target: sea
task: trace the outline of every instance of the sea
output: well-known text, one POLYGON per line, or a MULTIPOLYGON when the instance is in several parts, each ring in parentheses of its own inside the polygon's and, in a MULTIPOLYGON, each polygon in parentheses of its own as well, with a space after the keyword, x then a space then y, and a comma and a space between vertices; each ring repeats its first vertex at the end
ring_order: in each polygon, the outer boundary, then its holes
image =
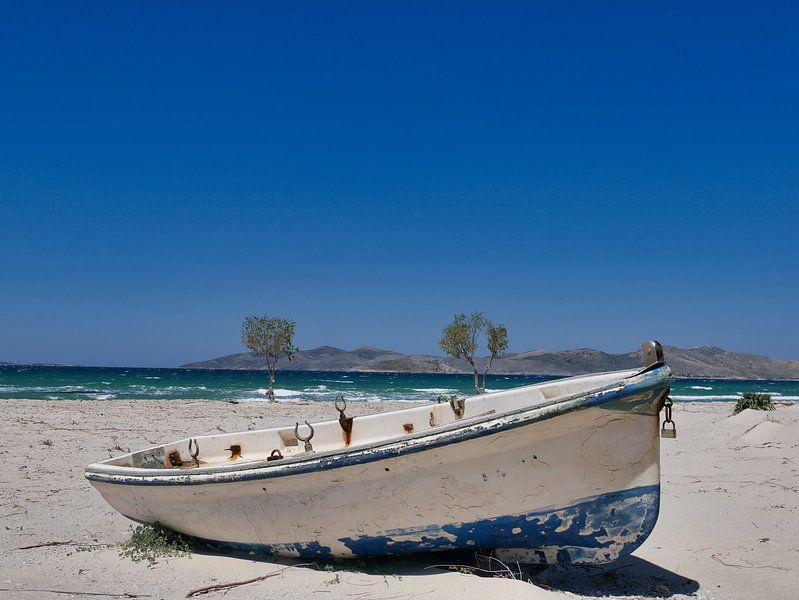
MULTIPOLYGON (((234 370, 211 370, 8 365, 0 367, 0 399, 97 400, 205 399, 223 401, 267 401, 267 375, 265 371, 234 370)), ((343 396, 348 402, 431 401, 440 396, 469 394, 473 389, 473 376, 465 374, 385 373, 283 371, 276 374, 275 399, 282 402, 327 401, 343 396)), ((743 392, 767 392, 776 401, 799 402, 799 381, 692 379, 678 379, 673 383, 671 397, 675 402, 736 401, 743 392)), ((498 390, 558 379, 546 376, 489 374, 486 387, 490 390, 498 390)))

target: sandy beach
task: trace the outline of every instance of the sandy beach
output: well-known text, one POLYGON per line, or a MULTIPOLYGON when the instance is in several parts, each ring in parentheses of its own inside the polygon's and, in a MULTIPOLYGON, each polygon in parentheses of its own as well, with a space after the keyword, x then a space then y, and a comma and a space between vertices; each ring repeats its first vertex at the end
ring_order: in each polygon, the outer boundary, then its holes
MULTIPOLYGON (((203 401, 66 401, 12 400, 2 401, 0 502, 0 598, 134 597, 179 599, 198 587, 268 576, 260 581, 201 596, 211 598, 297 598, 398 600, 416 598, 485 598, 490 596, 526 599, 614 597, 637 598, 787 599, 798 597, 799 562, 799 405, 781 405, 771 413, 747 411, 731 418, 732 403, 679 404, 674 409, 679 438, 662 442, 662 509, 656 529, 646 543, 627 559, 599 567, 538 567, 514 573, 516 578, 479 576, 469 572, 478 562, 462 562, 464 570, 435 566, 454 563, 448 555, 342 563, 304 563, 234 554, 203 554, 159 560, 153 565, 120 557, 118 547, 129 538, 131 522, 112 510, 83 477, 84 465, 125 451, 193 434, 254 429, 333 417, 337 414, 330 403, 231 403, 203 401)), ((351 408, 355 416, 409 406, 389 403, 360 403, 351 408)))

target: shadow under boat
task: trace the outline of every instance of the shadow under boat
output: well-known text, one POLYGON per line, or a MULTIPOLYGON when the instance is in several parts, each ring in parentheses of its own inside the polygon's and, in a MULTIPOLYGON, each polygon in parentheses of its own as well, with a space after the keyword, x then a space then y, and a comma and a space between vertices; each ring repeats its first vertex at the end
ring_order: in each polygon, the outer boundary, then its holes
POLYGON ((552 565, 510 564, 502 563, 489 553, 483 554, 479 551, 448 551, 391 556, 374 557, 363 559, 341 558, 308 560, 253 554, 228 548, 201 544, 193 550, 199 554, 228 556, 246 559, 277 567, 292 566, 305 569, 347 572, 383 576, 429 576, 432 572, 450 570, 480 577, 494 577, 515 579, 546 590, 566 592, 591 597, 602 597, 612 595, 656 598, 695 594, 700 588, 699 582, 638 557, 629 555, 612 562, 597 564, 558 564, 552 565))

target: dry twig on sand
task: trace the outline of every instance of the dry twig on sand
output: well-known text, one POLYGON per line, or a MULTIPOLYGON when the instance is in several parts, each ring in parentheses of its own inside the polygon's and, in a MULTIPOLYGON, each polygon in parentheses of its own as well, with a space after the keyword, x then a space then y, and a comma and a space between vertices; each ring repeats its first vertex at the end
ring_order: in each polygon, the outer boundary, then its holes
POLYGON ((95 592, 77 591, 46 589, 26 589, 4 588, 0 588, 0 591, 38 593, 47 593, 71 595, 93 596, 119 598, 150 598, 150 595, 143 595, 124 592, 115 593, 95 592))
POLYGON ((194 589, 190 591, 186 594, 185 598, 191 598, 214 591, 225 590, 262 581, 281 574, 286 570, 295 567, 310 566, 314 563, 302 563, 304 564, 291 565, 265 575, 241 581, 209 585, 194 589))
POLYGON ((78 542, 69 540, 71 541, 55 541, 45 542, 37 544, 13 548, 13 550, 26 550, 46 547, 63 546, 76 546, 80 549, 96 548, 105 549, 112 548, 113 546, 106 544, 98 544, 78 542))
POLYGON ((727 562, 718 554, 712 554, 710 558, 727 567, 753 569, 772 569, 782 571, 787 571, 788 568, 772 565, 756 565, 745 559, 742 559, 743 562, 748 564, 739 564, 727 562))
POLYGON ((54 546, 71 545, 78 545, 78 543, 74 541, 52 541, 27 546, 19 547, 15 548, 15 550, 23 550, 54 546))
POLYGON ((471 566, 463 564, 440 564, 427 566, 425 569, 438 568, 446 568, 462 572, 467 572, 472 574, 479 573, 483 573, 493 576, 508 577, 515 580, 523 580, 523 577, 520 564, 517 562, 518 575, 513 571, 503 562, 494 556, 476 554, 474 555, 479 564, 479 560, 488 561, 489 568, 482 568, 478 566, 471 566), (498 563, 503 568, 499 569, 491 568, 491 561, 498 563))

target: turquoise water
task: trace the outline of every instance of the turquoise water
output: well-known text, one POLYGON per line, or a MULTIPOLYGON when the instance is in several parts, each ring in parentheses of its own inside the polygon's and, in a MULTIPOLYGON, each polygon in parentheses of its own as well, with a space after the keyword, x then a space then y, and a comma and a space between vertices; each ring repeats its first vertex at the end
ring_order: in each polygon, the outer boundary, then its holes
MULTIPOLYGON (((0 399, 79 399, 102 400, 125 399, 200 399, 252 401, 266 400, 267 377, 265 371, 254 371, 70 367, 21 366, 0 366, 0 399)), ((471 375, 331 372, 278 372, 274 397, 280 401, 302 401, 333 400, 340 394, 350 401, 430 401, 440 394, 468 394, 472 389, 471 375)), ((799 401, 799 381, 737 381, 706 379, 680 379, 672 387, 672 398, 676 401, 735 401, 740 393, 750 391, 769 392, 774 400, 799 401)), ((490 390, 503 389, 555 379, 551 377, 512 375, 489 375, 487 386, 490 390)))

